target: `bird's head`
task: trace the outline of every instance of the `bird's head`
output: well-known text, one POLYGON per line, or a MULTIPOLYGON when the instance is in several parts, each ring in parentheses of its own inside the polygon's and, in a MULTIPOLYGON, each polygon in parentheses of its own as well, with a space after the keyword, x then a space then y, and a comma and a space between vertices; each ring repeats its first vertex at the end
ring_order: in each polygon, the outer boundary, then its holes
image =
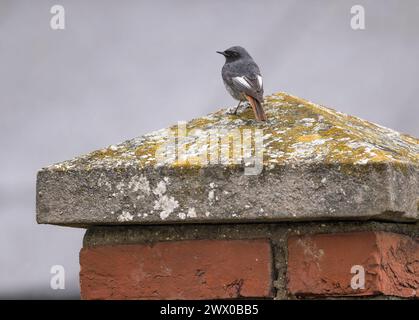
POLYGON ((226 62, 231 62, 237 60, 241 58, 251 58, 251 57, 247 51, 242 47, 238 46, 234 46, 230 48, 225 50, 226 51, 215 51, 220 54, 221 54, 226 58, 226 62))

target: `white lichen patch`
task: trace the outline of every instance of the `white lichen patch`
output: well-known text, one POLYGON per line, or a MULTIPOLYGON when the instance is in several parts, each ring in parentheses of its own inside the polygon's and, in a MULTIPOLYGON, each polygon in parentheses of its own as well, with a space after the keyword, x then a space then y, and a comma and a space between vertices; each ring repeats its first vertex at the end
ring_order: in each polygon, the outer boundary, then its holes
POLYGON ((291 149, 294 151, 290 151, 287 155, 288 159, 303 159, 309 161, 319 161, 324 159, 325 155, 322 148, 318 147, 323 145, 328 141, 325 139, 320 139, 316 139, 308 142, 301 142, 295 143, 291 145, 291 149))
POLYGON ((211 202, 213 202, 215 198, 215 192, 214 190, 210 190, 208 194, 208 200, 211 202))
POLYGON ((365 158, 363 159, 358 160, 354 163, 356 164, 363 165, 368 163, 369 161, 369 159, 367 158, 365 158))
POLYGON ((189 208, 188 211, 187 216, 190 218, 196 218, 197 216, 195 209, 196 208, 191 207, 193 208, 189 208))
POLYGON ((165 219, 172 213, 173 213, 175 209, 179 207, 179 203, 173 197, 169 197, 166 195, 162 195, 155 201, 154 205, 154 209, 156 210, 160 210, 160 218, 164 220, 165 219))
POLYGON ((157 185, 157 186, 153 191, 154 194, 159 197, 163 196, 166 192, 167 190, 166 186, 166 182, 164 181, 160 181, 157 185))
POLYGON ((123 211, 117 218, 118 221, 121 222, 125 222, 132 221, 133 219, 133 215, 130 213, 126 211, 123 211))
POLYGON ((117 191, 122 192, 124 191, 126 184, 125 186, 125 182, 121 181, 117 183, 115 187, 117 191))
POLYGON ((133 192, 137 192, 139 191, 147 195, 150 193, 150 185, 148 179, 143 175, 137 176, 139 175, 134 175, 129 181, 127 186, 129 190, 133 192))
POLYGON ((313 125, 316 121, 316 119, 312 118, 304 118, 300 120, 299 121, 300 124, 301 122, 302 126, 309 127, 313 126, 313 125))
POLYGON ((213 205, 215 201, 218 201, 219 199, 219 198, 216 194, 216 189, 217 185, 213 182, 212 181, 209 185, 210 189, 208 193, 208 200, 210 205, 213 205))
POLYGON ((153 210, 159 210, 160 212, 159 214, 161 219, 165 219, 179 207, 178 201, 171 197, 166 194, 167 190, 167 185, 168 179, 164 179, 158 182, 157 186, 153 190, 153 194, 158 198, 154 202, 153 210))

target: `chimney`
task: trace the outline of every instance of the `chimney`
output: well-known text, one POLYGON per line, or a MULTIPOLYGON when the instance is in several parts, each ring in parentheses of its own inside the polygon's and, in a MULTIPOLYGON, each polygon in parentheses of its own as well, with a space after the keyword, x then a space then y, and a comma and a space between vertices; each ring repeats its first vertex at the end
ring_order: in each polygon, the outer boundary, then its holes
POLYGON ((241 298, 292 299, 336 297, 387 297, 418 298, 419 292, 419 139, 386 128, 285 93, 267 96, 263 104, 269 121, 257 123, 250 108, 239 115, 229 115, 223 110, 115 145, 44 168, 37 173, 37 223, 83 228, 87 229, 80 255, 80 284, 82 299, 218 299, 241 298))

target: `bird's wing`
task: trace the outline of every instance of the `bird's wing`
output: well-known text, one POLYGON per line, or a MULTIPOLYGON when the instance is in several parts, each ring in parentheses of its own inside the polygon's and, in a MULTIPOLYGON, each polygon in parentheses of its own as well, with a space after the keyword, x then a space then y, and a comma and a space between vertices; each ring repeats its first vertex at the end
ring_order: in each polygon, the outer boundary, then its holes
POLYGON ((263 101, 263 80, 261 75, 259 74, 250 74, 252 75, 247 75, 237 76, 232 78, 232 81, 235 87, 240 91, 250 96, 255 98, 260 101, 263 101))

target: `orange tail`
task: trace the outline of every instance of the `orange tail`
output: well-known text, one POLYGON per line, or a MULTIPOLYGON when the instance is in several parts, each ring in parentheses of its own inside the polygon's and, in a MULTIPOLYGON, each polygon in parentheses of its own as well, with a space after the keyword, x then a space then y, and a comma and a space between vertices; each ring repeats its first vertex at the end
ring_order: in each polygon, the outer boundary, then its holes
POLYGON ((251 105, 255 115, 256 120, 261 121, 266 121, 267 119, 266 115, 260 102, 251 96, 245 95, 246 99, 248 100, 251 105))

